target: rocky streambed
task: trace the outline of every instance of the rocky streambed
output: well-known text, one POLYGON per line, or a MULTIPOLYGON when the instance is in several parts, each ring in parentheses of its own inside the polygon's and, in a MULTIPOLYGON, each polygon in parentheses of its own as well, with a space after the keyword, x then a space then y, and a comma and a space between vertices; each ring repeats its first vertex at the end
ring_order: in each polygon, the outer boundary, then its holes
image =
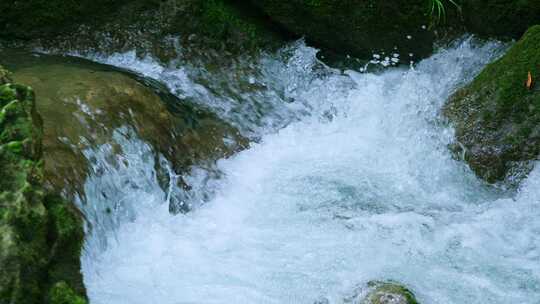
POLYGON ((0 303, 16 303, 206 303, 534 303, 540 291, 538 260, 538 157, 540 149, 538 124, 540 56, 539 6, 537 1, 431 2, 380 1, 361 3, 350 1, 114 1, 68 2, 7 1, 0 4, 0 64, 8 68, 0 71, 0 303))

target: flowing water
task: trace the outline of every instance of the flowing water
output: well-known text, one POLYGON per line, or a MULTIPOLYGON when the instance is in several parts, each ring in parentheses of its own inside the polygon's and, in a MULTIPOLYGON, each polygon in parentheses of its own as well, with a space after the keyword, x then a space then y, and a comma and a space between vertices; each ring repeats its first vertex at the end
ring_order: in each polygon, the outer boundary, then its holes
POLYGON ((195 68, 185 65, 163 65, 150 58, 137 58, 134 53, 89 56, 95 60, 130 69, 161 81, 179 96, 195 100, 237 126, 247 136, 257 141, 249 149, 218 163, 222 178, 203 183, 204 175, 195 167, 190 176, 191 184, 204 184, 197 191, 211 193, 210 199, 186 215, 170 215, 167 203, 169 189, 161 190, 156 179, 152 147, 119 129, 116 139, 124 152, 121 166, 107 167, 108 147, 85 151, 102 173, 86 182, 88 204, 83 207, 91 225, 107 238, 100 242, 90 233, 82 260, 86 286, 92 304, 255 303, 312 303, 324 297, 331 303, 341 303, 359 286, 373 279, 390 279, 402 282, 415 291, 421 304, 442 303, 540 303, 540 167, 533 171, 518 191, 506 191, 487 186, 477 179, 463 163, 453 159, 447 148, 453 134, 440 115, 440 109, 451 92, 471 79, 486 64, 500 54, 504 48, 496 43, 476 44, 467 39, 409 68, 390 69, 376 74, 334 70, 317 61, 314 50, 299 42, 274 54, 264 54, 216 75, 194 76, 195 68), (116 207, 103 213, 106 204, 116 207), (104 220, 112 212, 115 220, 104 220))

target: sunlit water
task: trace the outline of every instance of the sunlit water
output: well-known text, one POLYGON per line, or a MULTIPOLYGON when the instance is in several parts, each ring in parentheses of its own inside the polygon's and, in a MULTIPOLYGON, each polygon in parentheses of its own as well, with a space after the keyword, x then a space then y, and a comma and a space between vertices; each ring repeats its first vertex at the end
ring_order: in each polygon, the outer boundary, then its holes
MULTIPOLYGON (((189 70, 176 67, 162 67, 150 59, 138 59, 128 53, 94 59, 129 68, 163 81, 179 96, 196 95, 200 102, 260 140, 249 149, 219 163, 223 178, 198 191, 212 191, 213 199, 190 213, 174 216, 168 213, 167 190, 160 189, 155 176, 151 147, 120 130, 115 137, 125 152, 120 166, 107 166, 108 147, 86 152, 101 173, 87 180, 86 189, 89 200, 84 209, 91 225, 108 239, 100 242, 90 233, 82 260, 85 281, 92 304, 203 303, 310 303, 325 297, 332 303, 340 303, 358 286, 372 279, 393 279, 404 283, 415 291, 421 303, 485 303, 540 303, 540 167, 531 173, 518 192, 507 193, 490 188, 477 179, 463 163, 453 160, 447 148, 453 134, 438 114, 446 98, 455 88, 469 80, 502 50, 496 43, 478 46, 466 41, 420 63, 413 69, 392 69, 379 74, 339 73, 317 62, 313 50, 300 43, 279 54, 263 55, 256 64, 255 72, 236 75, 254 87, 253 91, 212 90, 190 77, 189 70), (241 105, 232 97, 240 95, 241 105)), ((190 179, 196 184, 198 176, 195 168, 190 179)))

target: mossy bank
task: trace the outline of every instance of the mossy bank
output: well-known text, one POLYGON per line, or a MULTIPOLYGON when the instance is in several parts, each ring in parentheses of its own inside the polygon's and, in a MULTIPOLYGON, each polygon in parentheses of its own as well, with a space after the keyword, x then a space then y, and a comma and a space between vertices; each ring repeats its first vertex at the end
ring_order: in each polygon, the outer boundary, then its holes
POLYGON ((154 48, 157 42, 168 36, 180 37, 183 48, 190 45, 234 53, 281 44, 287 39, 304 37, 315 46, 337 54, 347 54, 370 60, 372 53, 399 53, 403 62, 426 57, 432 53, 434 43, 449 35, 453 37, 468 32, 488 38, 519 38, 531 26, 540 19, 540 0, 503 1, 499 0, 482 1, 478 0, 454 1, 443 0, 444 12, 431 11, 431 1, 421 0, 360 1, 348 0, 292 0, 288 1, 266 0, 146 0, 128 1, 124 0, 68 1, 55 0, 45 1, 39 0, 23 1, 7 0, 0 3, 0 38, 8 39, 39 40, 45 47, 81 50, 88 48, 113 51, 136 47, 148 50, 154 48))
POLYGON ((42 128, 41 119, 36 111, 33 91, 29 87, 12 83, 5 70, 1 69, 0 96, 0 303, 20 304, 47 303, 53 304, 74 303, 86 303, 85 291, 80 270, 80 254, 84 236, 81 217, 72 204, 53 194, 43 190, 43 164, 41 144, 42 136, 42 128))
POLYGON ((445 108, 444 112, 456 129, 456 143, 454 150, 468 162, 473 171, 490 183, 504 180, 517 181, 530 170, 533 160, 537 159, 540 152, 540 86, 534 82, 540 78, 540 26, 533 26, 527 32, 503 57, 487 66, 470 84, 456 92, 449 100, 445 108))
POLYGON ((389 281, 385 282, 377 281, 372 281, 367 284, 369 289, 369 291, 363 300, 358 304, 419 304, 413 292, 406 287, 396 282, 389 281))
POLYGON ((410 52, 417 58, 426 56, 432 52, 432 45, 435 37, 432 31, 428 30, 430 22, 426 0, 401 1, 403 0, 381 1, 303 0, 280 1, 270 0, 253 0, 252 2, 270 16, 273 20, 297 35, 306 37, 307 41, 324 48, 339 53, 362 57, 371 57, 371 53, 390 52, 397 52, 407 57, 410 52))
POLYGON ((348 54, 359 57, 368 58, 374 53, 399 53, 406 64, 411 59, 424 58, 432 53, 434 43, 452 37, 456 37, 467 32, 489 38, 519 38, 528 28, 540 20, 540 1, 534 0, 505 1, 497 0, 482 1, 480 0, 440 1, 445 10, 432 9, 432 2, 424 0, 382 0, 366 1, 344 0, 292 0, 288 1, 272 0, 251 0, 251 2, 265 12, 273 20, 288 30, 300 36, 305 36, 307 40, 319 47, 343 54, 348 54))
POLYGON ((77 1, 8 1, 0 3, 0 39, 11 43, 15 42, 50 49, 57 49, 62 52, 91 50, 109 53, 136 49, 141 52, 148 52, 157 57, 166 57, 171 50, 164 46, 169 37, 179 39, 185 52, 189 48, 220 51, 222 57, 225 52, 238 53, 280 45, 283 40, 283 33, 274 29, 267 17, 246 1, 206 0, 143 0, 127 1, 117 0, 77 1))

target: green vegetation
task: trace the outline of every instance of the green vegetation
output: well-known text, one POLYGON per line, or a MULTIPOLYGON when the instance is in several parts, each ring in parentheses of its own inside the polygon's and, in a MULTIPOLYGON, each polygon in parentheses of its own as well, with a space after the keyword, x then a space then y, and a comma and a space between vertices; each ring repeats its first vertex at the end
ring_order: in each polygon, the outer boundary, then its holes
POLYGON ((5 70, 0 80, 0 111, 2 115, 0 121, 0 303, 25 304, 51 303, 46 300, 50 288, 62 280, 80 300, 67 302, 53 302, 74 304, 85 303, 79 257, 83 239, 82 220, 79 214, 75 212, 71 204, 57 197, 46 194, 43 187, 43 166, 41 145, 42 135, 41 121, 35 109, 34 94, 32 88, 12 83, 5 70))
POLYGON ((419 304, 414 295, 413 292, 404 286, 398 283, 390 281, 386 282, 374 281, 368 282, 368 287, 372 289, 367 295, 362 303, 363 304, 385 304, 389 303, 400 304, 419 304))
POLYGON ((432 22, 432 25, 435 24, 439 23, 441 20, 444 21, 446 20, 446 2, 447 2, 453 6, 459 11, 457 12, 461 12, 461 6, 453 0, 430 0, 430 14, 432 22))
POLYGON ((84 298, 80 296, 72 290, 66 282, 62 281, 55 284, 51 289, 49 295, 49 304, 85 304, 88 302, 84 298))
POLYGON ((218 0, 209 0, 204 2, 202 10, 203 14, 202 23, 207 25, 211 28, 206 28, 206 33, 217 39, 223 39, 232 34, 236 30, 247 36, 248 39, 252 41, 258 39, 257 30, 254 24, 244 21, 237 11, 233 10, 231 6, 227 5, 224 1, 218 0))
POLYGON ((172 27, 172 32, 176 33, 180 33, 184 36, 189 36, 193 35, 194 39, 184 42, 185 45, 192 44, 201 47, 209 47, 215 49, 224 49, 229 52, 235 53, 253 50, 263 47, 272 46, 274 41, 282 41, 280 34, 268 24, 268 20, 248 2, 238 2, 223 0, 216 0, 198 1, 190 0, 186 3, 190 3, 185 10, 175 17, 172 27))
POLYGON ((537 85, 529 88, 525 85, 529 71, 536 78, 540 78, 540 26, 534 26, 501 58, 489 65, 475 78, 473 82, 452 96, 445 109, 445 113, 456 127, 456 138, 466 149, 465 158, 475 172, 489 182, 494 182, 502 180, 516 167, 516 163, 535 159, 540 152, 540 90, 537 85))

